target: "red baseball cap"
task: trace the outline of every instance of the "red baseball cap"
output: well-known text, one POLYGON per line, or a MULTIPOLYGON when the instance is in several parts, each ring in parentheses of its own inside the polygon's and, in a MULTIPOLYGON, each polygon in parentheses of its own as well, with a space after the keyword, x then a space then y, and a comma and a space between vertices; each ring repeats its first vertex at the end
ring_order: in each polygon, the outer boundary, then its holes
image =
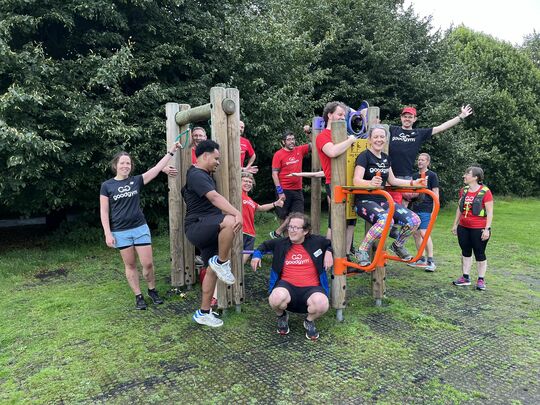
POLYGON ((416 109, 413 107, 406 107, 402 109, 401 115, 408 113, 413 115, 414 116, 418 115, 417 114, 416 109))

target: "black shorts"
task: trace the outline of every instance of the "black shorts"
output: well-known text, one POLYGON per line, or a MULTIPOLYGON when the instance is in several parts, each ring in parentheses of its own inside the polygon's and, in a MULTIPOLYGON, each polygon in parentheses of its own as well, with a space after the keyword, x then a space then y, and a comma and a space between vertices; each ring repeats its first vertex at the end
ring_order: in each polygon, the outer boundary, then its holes
POLYGON ((302 190, 283 190, 285 196, 284 207, 275 207, 276 213, 279 219, 285 219, 289 214, 293 212, 297 212, 304 213, 304 198, 302 190))
POLYGON ((326 295, 325 289, 321 286, 297 287, 281 279, 275 284, 274 288, 279 287, 285 288, 289 293, 291 297, 291 300, 288 304, 286 309, 289 311, 303 314, 308 312, 307 307, 307 301, 313 293, 319 292, 326 295))
POLYGON ((254 250, 255 242, 256 238, 254 236, 244 233, 243 234, 243 250, 254 250))
MULTIPOLYGON (((331 203, 329 203, 328 206, 328 229, 331 229, 331 203)), ((326 192, 331 201, 331 185, 329 184, 325 184, 325 185, 326 192)), ((356 225, 357 221, 356 219, 347 219, 346 222, 347 226, 351 225, 354 226, 356 225)))
POLYGON ((191 243, 200 250, 202 259, 206 267, 209 259, 218 253, 218 237, 220 230, 220 225, 223 221, 225 216, 223 213, 215 215, 199 218, 198 221, 186 226, 185 231, 186 236, 191 243))

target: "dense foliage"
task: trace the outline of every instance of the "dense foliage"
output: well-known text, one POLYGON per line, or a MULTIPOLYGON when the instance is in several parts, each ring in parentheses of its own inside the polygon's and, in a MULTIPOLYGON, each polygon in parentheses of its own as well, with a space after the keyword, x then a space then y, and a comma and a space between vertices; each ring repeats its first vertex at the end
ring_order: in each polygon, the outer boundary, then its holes
MULTIPOLYGON (((268 193, 270 174, 267 169, 273 153, 278 147, 277 134, 290 127, 300 134, 300 128, 330 100, 339 99, 354 107, 364 99, 379 107, 384 121, 395 123, 401 106, 410 103, 419 109, 419 126, 437 125, 456 115, 462 103, 472 103, 476 113, 467 123, 438 136, 425 147, 433 156, 434 167, 441 175, 446 196, 452 198, 464 167, 476 162, 486 168, 487 181, 496 192, 538 196, 539 161, 540 71, 538 61, 538 33, 528 35, 522 49, 461 27, 443 34, 430 32, 430 20, 417 17, 411 8, 404 10, 400 0, 353 1, 331 0, 236 0, 228 1, 146 0, 46 1, 11 0, 0 3, 0 214, 32 215, 73 208, 95 214, 99 184, 111 175, 107 163, 115 151, 124 149, 133 154, 139 174, 160 159, 165 147, 164 104, 169 101, 186 102, 194 106, 208 102, 209 88, 217 84, 236 87, 240 89, 242 115, 259 157, 258 193, 268 193)), ((165 181, 151 182, 143 196, 145 205, 162 209, 167 195, 165 181)))

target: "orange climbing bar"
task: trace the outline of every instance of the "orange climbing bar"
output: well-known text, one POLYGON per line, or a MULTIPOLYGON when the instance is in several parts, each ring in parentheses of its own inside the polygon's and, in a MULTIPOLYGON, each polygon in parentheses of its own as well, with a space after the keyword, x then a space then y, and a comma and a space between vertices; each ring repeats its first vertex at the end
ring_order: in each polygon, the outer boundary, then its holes
POLYGON ((430 235, 435 223, 435 221, 439 212, 440 206, 439 198, 437 196, 434 192, 424 187, 420 188, 414 187, 402 187, 398 188, 392 187, 387 187, 387 189, 403 193, 410 193, 412 188, 416 192, 420 194, 426 194, 430 196, 433 200, 433 209, 431 215, 430 221, 426 230, 424 237, 416 255, 411 260, 407 261, 402 259, 397 256, 390 255, 386 252, 386 258, 390 260, 405 262, 410 263, 415 262, 420 259, 424 250, 430 235))
POLYGON ((390 194, 382 188, 376 187, 342 186, 335 186, 333 194, 334 202, 337 203, 345 203, 347 194, 373 194, 383 196, 387 201, 389 205, 388 213, 382 233, 382 235, 377 247, 373 260, 368 266, 361 266, 356 263, 348 261, 344 258, 334 258, 334 275, 342 275, 347 273, 347 267, 351 267, 366 272, 374 271, 377 267, 384 266, 385 263, 386 253, 384 249, 384 244, 386 240, 395 209, 395 204, 390 194))
POLYGON ((424 187, 388 187, 385 189, 405 193, 409 193, 413 190, 420 194, 428 194, 433 200, 433 208, 429 224, 422 242, 416 254, 411 260, 407 261, 402 259, 397 256, 390 255, 383 249, 391 223, 388 219, 393 217, 395 210, 395 205, 393 200, 389 193, 382 188, 372 187, 346 186, 336 186, 333 194, 335 203, 346 203, 346 194, 374 194, 384 196, 389 205, 388 214, 376 252, 371 264, 367 266, 361 266, 353 262, 347 261, 346 258, 334 258, 334 275, 342 275, 347 273, 347 267, 355 268, 364 272, 369 272, 374 271, 376 267, 380 267, 385 265, 386 259, 404 262, 415 262, 421 257, 423 253, 439 212, 440 206, 439 199, 434 192, 424 187))

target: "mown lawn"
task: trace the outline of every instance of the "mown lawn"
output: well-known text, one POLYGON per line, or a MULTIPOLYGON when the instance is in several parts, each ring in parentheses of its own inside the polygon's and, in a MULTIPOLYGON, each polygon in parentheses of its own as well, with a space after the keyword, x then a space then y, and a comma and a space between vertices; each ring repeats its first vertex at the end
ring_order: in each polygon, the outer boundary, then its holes
MULTIPOLYGON (((43 236, 39 231, 3 233, 0 251, 0 403, 173 403, 375 403, 539 403, 540 325, 540 253, 536 239, 540 225, 540 199, 496 198, 492 240, 488 247, 487 291, 453 287, 450 282, 460 275, 460 254, 456 238, 449 232, 455 208, 442 210, 434 232, 437 272, 428 273, 391 262, 387 270, 387 294, 382 307, 374 307, 370 292, 370 275, 362 274, 348 279, 348 302, 343 323, 336 322, 333 309, 317 324, 322 337, 316 342, 305 340, 301 316, 291 316, 291 334, 283 338, 275 333, 275 319, 266 302, 267 271, 246 272, 246 301, 239 315, 232 310, 224 314, 225 327, 216 330, 198 326, 190 318, 199 301, 199 286, 182 296, 169 294, 164 305, 139 312, 133 309, 133 298, 125 280, 119 254, 104 247, 99 230, 83 229, 43 236)), ((168 236, 163 232, 153 238, 159 290, 164 294, 169 290, 169 267, 168 236)), ((276 223, 266 215, 260 225, 258 242, 262 241, 276 223)))

